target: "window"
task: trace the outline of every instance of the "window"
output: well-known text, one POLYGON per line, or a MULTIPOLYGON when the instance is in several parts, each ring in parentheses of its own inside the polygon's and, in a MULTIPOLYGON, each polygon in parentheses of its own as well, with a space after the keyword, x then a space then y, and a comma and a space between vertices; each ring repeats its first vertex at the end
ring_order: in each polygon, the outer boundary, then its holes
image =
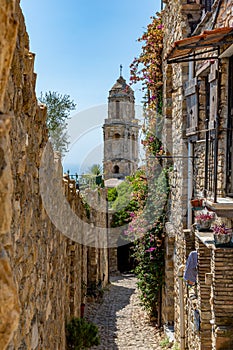
POLYGON ((206 13, 207 11, 210 12, 212 7, 212 6, 214 2, 214 0, 202 0, 202 3, 204 7, 206 13))
POLYGON ((119 174, 119 166, 117 165, 115 165, 113 169, 113 173, 115 174, 119 174))
POLYGON ((198 121, 198 94, 197 77, 186 82, 185 87, 185 93, 187 109, 187 129, 186 134, 188 135, 197 131, 198 121))
POLYGON ((214 129, 215 128, 215 124, 217 112, 218 87, 218 64, 216 61, 215 63, 211 65, 211 68, 209 76, 210 90, 210 110, 209 123, 209 127, 210 129, 214 129))
POLYGON ((119 133, 115 133, 117 134, 114 134, 113 138, 115 139, 119 139, 120 138, 120 134, 119 133))
POLYGON ((134 133, 132 136, 132 154, 133 158, 136 158, 136 139, 134 133))
POLYGON ((119 119, 120 117, 120 101, 116 101, 116 118, 119 119))

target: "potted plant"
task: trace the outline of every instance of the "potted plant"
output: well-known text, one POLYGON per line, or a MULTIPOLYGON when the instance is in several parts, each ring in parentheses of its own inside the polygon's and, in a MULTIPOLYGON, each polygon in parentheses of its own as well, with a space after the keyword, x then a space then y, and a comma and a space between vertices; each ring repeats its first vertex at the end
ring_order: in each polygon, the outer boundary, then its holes
POLYGON ((190 201, 193 208, 199 208, 203 206, 203 199, 201 198, 195 198, 190 201))
POLYGON ((232 236, 232 229, 225 226, 225 224, 221 223, 223 224, 215 224, 212 229, 213 229, 214 235, 214 239, 216 246, 220 245, 222 246, 226 246, 230 245, 232 236))
POLYGON ((198 230, 210 230, 211 225, 214 219, 215 215, 213 212, 205 211, 201 211, 200 213, 195 216, 195 220, 197 225, 198 230))

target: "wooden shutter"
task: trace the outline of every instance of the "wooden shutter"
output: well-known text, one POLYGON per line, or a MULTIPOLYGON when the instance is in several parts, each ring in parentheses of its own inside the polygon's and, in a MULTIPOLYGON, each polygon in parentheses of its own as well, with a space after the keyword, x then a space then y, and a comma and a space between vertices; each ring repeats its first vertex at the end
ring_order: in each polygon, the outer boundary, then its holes
POLYGON ((187 126, 186 135, 194 134, 197 130, 198 124, 198 95, 197 82, 197 78, 194 78, 185 83, 185 93, 187 109, 187 126))
POLYGON ((217 112, 217 108, 218 108, 217 104, 218 96, 217 97, 218 91, 218 79, 217 62, 215 62, 215 63, 211 65, 211 69, 208 80, 210 84, 210 110, 209 123, 209 127, 210 129, 214 129, 215 128, 215 124, 217 112))
POLYGON ((206 11, 210 12, 211 10, 212 5, 213 5, 214 0, 204 0, 205 11, 208 12, 206 11))

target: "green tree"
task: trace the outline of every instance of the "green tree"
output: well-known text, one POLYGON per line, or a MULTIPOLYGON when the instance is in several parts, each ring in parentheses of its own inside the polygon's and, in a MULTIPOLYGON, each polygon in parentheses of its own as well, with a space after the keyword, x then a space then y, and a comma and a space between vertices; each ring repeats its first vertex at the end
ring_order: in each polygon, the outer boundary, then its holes
POLYGON ((115 187, 113 188, 109 188, 108 191, 108 200, 110 207, 113 201, 114 202, 116 199, 118 195, 118 193, 115 187))
POLYGON ((63 157, 64 155, 67 151, 69 143, 69 137, 67 131, 67 125, 66 123, 58 126, 54 130, 50 130, 49 133, 50 141, 52 145, 54 150, 60 152, 63 157))
POLYGON ((99 164, 94 164, 88 169, 88 173, 94 175, 98 176, 99 175, 102 173, 102 166, 99 164))
POLYGON ((55 151, 59 151, 61 154, 63 156, 67 150, 68 144, 69 144, 67 130, 67 119, 69 118, 70 112, 76 108, 76 105, 73 100, 71 100, 69 95, 62 95, 57 92, 53 92, 49 91, 49 92, 41 93, 39 100, 42 103, 46 104, 47 108, 47 128, 48 126, 50 140, 55 151))

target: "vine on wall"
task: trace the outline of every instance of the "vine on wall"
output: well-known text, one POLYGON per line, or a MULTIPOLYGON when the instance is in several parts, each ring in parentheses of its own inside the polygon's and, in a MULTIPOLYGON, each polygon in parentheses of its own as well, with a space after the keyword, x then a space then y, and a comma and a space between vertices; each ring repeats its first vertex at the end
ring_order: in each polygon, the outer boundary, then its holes
POLYGON ((163 39, 163 26, 161 17, 161 13, 157 13, 157 17, 152 17, 152 22, 147 27, 147 29, 144 33, 141 38, 138 39, 139 42, 143 42, 142 51, 138 58, 134 58, 134 59, 130 67, 131 75, 131 84, 134 84, 138 82, 142 82, 142 90, 145 91, 144 101, 144 105, 147 109, 161 113, 162 111, 162 92, 163 82, 162 61, 163 39))
POLYGON ((147 26, 147 29, 139 40, 143 44, 141 53, 138 58, 135 58, 131 65, 131 84, 141 82, 143 91, 145 91, 144 100, 145 122, 143 130, 145 136, 142 142, 146 151, 146 174, 148 186, 148 192, 147 197, 133 217, 126 233, 132 240, 132 235, 135 235, 135 243, 134 256, 137 265, 135 271, 138 278, 138 283, 141 293, 141 301, 151 316, 158 316, 158 307, 161 289, 164 281, 164 225, 166 218, 169 190, 169 170, 164 166, 162 157, 165 153, 161 139, 163 121, 162 114, 163 95, 162 97, 163 87, 162 55, 163 45, 163 27, 161 15, 158 12, 156 17, 152 17, 152 23, 147 26))

